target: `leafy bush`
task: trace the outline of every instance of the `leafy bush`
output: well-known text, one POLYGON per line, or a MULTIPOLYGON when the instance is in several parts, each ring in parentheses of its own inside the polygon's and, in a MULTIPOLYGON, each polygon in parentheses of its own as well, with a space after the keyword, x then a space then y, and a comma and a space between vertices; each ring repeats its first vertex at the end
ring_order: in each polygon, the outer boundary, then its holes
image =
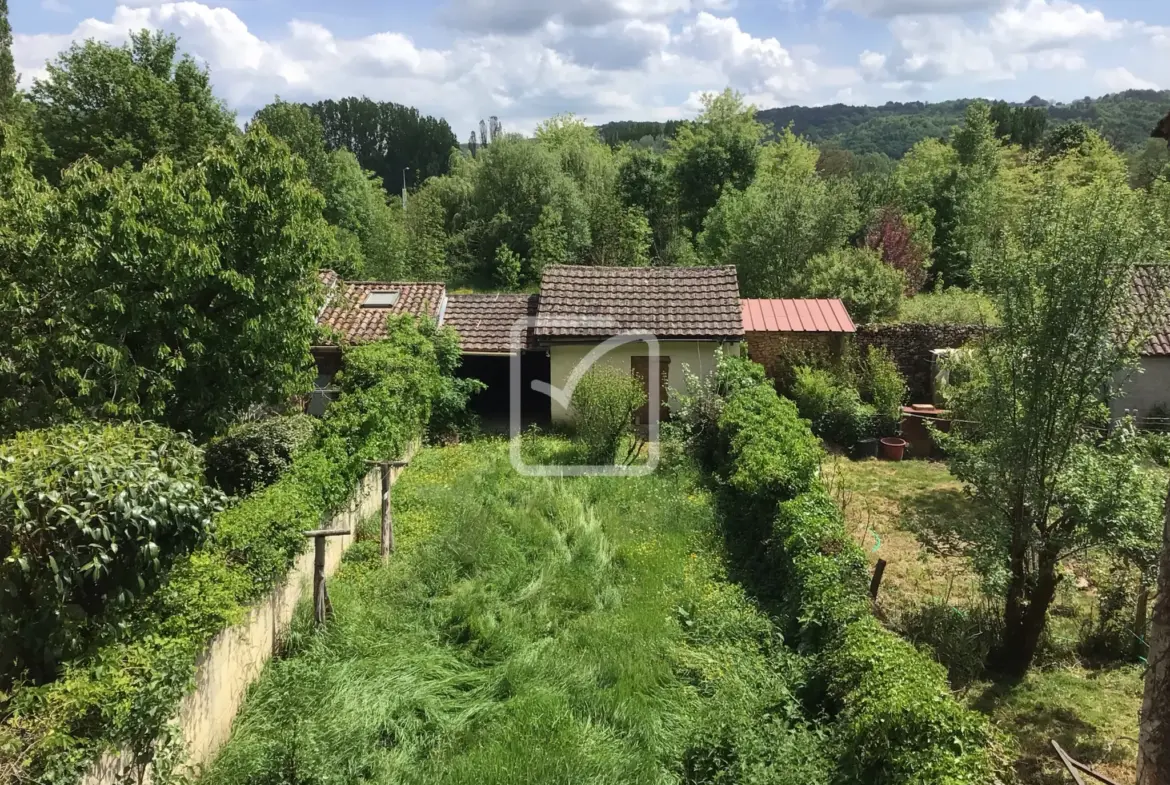
POLYGON ((641 379, 608 366, 596 365, 582 376, 572 394, 573 427, 585 450, 585 458, 592 463, 609 464, 614 462, 623 437, 632 432, 634 412, 647 402, 641 379))
POLYGON ((1142 587, 1142 572, 1123 560, 1114 560, 1107 578, 1099 582, 1096 614, 1082 625, 1077 648, 1080 655, 1091 660, 1099 662, 1129 661, 1146 654, 1147 630, 1134 629, 1138 594, 1142 587))
POLYGON ((901 418, 901 408, 907 393, 907 383, 888 351, 880 347, 870 346, 866 353, 861 381, 861 394, 873 407, 877 416, 876 427, 879 435, 890 435, 896 432, 901 418))
POLYGON ((433 398, 431 415, 428 425, 428 433, 434 439, 459 439, 474 435, 478 430, 478 417, 467 407, 472 396, 486 389, 486 385, 478 379, 457 377, 455 373, 462 361, 458 333, 450 327, 438 328, 430 321, 419 324, 419 332, 433 343, 439 374, 439 383, 433 398))
POLYGON ((766 374, 762 366, 742 356, 724 354, 722 349, 717 349, 715 355, 715 371, 702 377, 693 374, 688 367, 684 366, 686 390, 678 396, 678 404, 672 409, 673 421, 679 428, 687 450, 697 459, 702 467, 711 470, 717 445, 719 419, 727 398, 740 390, 766 383, 766 374))
POLYGON ((898 322, 943 325, 981 325, 994 326, 999 324, 999 318, 992 300, 986 295, 980 292, 953 287, 939 292, 919 294, 902 302, 898 322))
MULTIPOLYGON (((834 731, 840 753, 836 778, 843 782, 891 783, 984 783, 991 780, 995 765, 990 756, 997 740, 983 718, 951 698, 943 668, 882 627, 872 616, 866 591, 867 567, 863 553, 848 535, 841 512, 815 477, 819 446, 791 403, 779 398, 766 382, 737 391, 726 402, 719 420, 719 448, 714 458, 716 476, 732 491, 720 497, 728 512, 729 532, 759 537, 739 549, 758 561, 777 591, 787 641, 814 656, 816 682, 824 685, 823 708, 836 717, 834 731), (761 529, 757 522, 770 519, 773 526, 761 529)), ((810 377, 808 398, 824 412, 832 412, 836 385, 820 377, 810 377)))
POLYGON ((872 249, 844 248, 814 258, 808 263, 808 296, 841 299, 852 319, 860 325, 886 320, 897 315, 906 283, 903 273, 886 264, 878 253, 872 249))
POLYGON ((819 470, 822 450, 805 421, 801 420, 792 402, 782 398, 767 384, 758 384, 733 393, 727 400, 718 422, 719 436, 717 455, 719 470, 741 508, 765 516, 774 514, 777 501, 793 497, 809 489, 819 470))
POLYGON ((126 610, 136 598, 155 590, 175 559, 197 547, 212 531, 211 517, 223 507, 223 496, 203 485, 201 454, 195 446, 167 429, 147 424, 103 425, 86 424, 23 432, 0 446, 0 587, 0 682, 8 683, 23 672, 39 683, 56 675, 58 662, 77 655, 114 624, 107 613, 115 607, 126 610))
POLYGON ((863 403, 857 390, 836 377, 830 371, 802 366, 794 370, 794 381, 790 393, 802 417, 810 420, 814 434, 841 446, 848 447, 873 434, 875 426, 876 411, 873 406, 863 403))
POLYGON ((897 626, 902 635, 915 645, 929 648, 937 661, 947 668, 949 682, 955 689, 967 687, 984 674, 987 655, 1002 637, 1002 620, 995 608, 981 606, 971 609, 956 607, 936 598, 900 616, 897 626))
MULTIPOLYGON (((394 323, 389 341, 353 350, 339 408, 331 407, 316 443, 297 452, 288 470, 274 483, 214 517, 216 535, 177 559, 159 590, 135 600, 118 636, 64 666, 61 678, 38 687, 18 683, 2 708, 0 755, 19 755, 16 778, 30 781, 75 782, 102 751, 128 747, 140 766, 152 761, 156 773, 169 748, 167 725, 194 676, 196 657, 212 636, 244 615, 247 606, 283 579, 292 562, 307 545, 303 530, 317 528, 341 507, 366 469, 364 458, 398 454, 424 431, 432 399, 442 388, 434 339, 408 319, 394 323)), ((196 450, 183 442, 174 448, 181 457, 184 449, 197 456, 196 450)), ((188 477, 200 478, 203 468, 196 462, 188 477)))
POLYGON ((240 424, 212 440, 205 449, 206 474, 209 482, 231 496, 243 496, 270 485, 290 466, 297 451, 312 439, 317 421, 308 415, 298 414, 271 418, 240 424))

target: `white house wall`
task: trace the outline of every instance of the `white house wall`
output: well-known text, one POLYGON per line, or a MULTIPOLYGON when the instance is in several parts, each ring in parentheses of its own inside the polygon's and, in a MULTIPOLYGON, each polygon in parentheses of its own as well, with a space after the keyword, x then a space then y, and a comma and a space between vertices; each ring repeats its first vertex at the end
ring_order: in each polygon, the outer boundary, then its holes
MULTIPOLYGON (((726 353, 739 355, 739 342, 689 341, 661 341, 659 345, 659 354, 670 359, 668 379, 670 402, 675 404, 678 394, 686 389, 684 365, 689 366, 691 372, 702 377, 714 370, 716 350, 722 345, 726 353)), ((554 389, 563 389, 574 369, 598 343, 583 344, 553 344, 550 349, 550 383, 554 389)), ((631 373, 631 357, 648 355, 647 346, 643 343, 630 343, 619 346, 601 357, 597 364, 609 366, 627 373, 631 373)), ((571 413, 554 398, 551 405, 551 417, 554 424, 568 421, 571 413)))

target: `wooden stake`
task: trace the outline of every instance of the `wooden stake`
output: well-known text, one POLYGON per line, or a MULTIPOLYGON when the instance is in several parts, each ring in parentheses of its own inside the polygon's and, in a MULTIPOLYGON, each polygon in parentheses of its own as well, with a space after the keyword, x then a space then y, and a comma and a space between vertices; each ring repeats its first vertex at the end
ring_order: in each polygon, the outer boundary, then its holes
POLYGON ((346 536, 354 533, 349 529, 318 529, 304 532, 304 535, 314 539, 313 593, 314 601, 314 618, 317 628, 323 627, 332 612, 325 583, 326 551, 326 538, 333 536, 346 536))
POLYGON ((870 595, 872 600, 876 601, 887 562, 883 559, 879 559, 876 564, 869 590, 870 595))
POLYGON ((380 463, 381 471, 381 487, 382 491, 381 508, 381 529, 380 550, 381 558, 384 563, 388 561, 390 553, 394 551, 394 543, 391 500, 391 470, 389 462, 380 463))

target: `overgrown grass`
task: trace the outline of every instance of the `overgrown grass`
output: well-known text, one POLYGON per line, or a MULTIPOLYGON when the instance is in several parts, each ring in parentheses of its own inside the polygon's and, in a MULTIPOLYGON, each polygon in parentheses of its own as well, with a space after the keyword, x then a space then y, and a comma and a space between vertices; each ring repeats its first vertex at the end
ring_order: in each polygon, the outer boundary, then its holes
POLYGON ((845 512, 854 538, 863 543, 871 564, 881 558, 888 560, 879 605, 887 621, 950 667, 953 683, 962 688, 969 704, 988 715, 1015 742, 1015 771, 1020 783, 1066 783, 1067 775, 1053 753, 1049 740, 1056 738, 1075 758, 1092 763, 1120 782, 1134 781, 1138 719, 1144 674, 1141 665, 1094 667, 1077 656, 1077 645, 1089 617, 1096 612, 1099 581, 1107 580, 1107 568, 1091 555, 1070 566, 1051 610, 1039 664, 1018 684, 982 681, 981 658, 995 632, 995 610, 979 590, 979 582, 964 560, 927 552, 903 525, 906 516, 921 512, 954 516, 975 514, 944 463, 921 461, 893 462, 834 460, 825 467, 826 483, 845 512))
POLYGON ((361 542, 329 589, 336 616, 326 631, 314 634, 301 607, 283 657, 269 665, 236 722, 232 739, 203 778, 204 783, 476 783, 827 783, 832 755, 821 733, 805 721, 794 694, 802 680, 802 661, 784 647, 770 622, 725 575, 711 503, 686 468, 639 479, 545 480, 519 477, 509 465, 504 442, 482 442, 420 452, 393 492, 398 552, 384 569, 361 542))

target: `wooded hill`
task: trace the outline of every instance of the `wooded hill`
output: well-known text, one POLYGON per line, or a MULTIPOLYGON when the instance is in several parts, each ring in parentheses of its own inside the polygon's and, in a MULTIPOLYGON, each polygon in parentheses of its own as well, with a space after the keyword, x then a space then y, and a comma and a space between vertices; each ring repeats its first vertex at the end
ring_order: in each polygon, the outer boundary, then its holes
MULTIPOLYGON (((791 106, 759 110, 756 118, 777 130, 791 124, 795 133, 819 144, 833 143, 856 154, 881 153, 899 159, 917 142, 926 138, 942 138, 962 122, 964 112, 974 99, 960 99, 935 103, 915 102, 902 103, 890 102, 880 106, 856 106, 837 104, 817 107, 791 106)), ((1052 103, 1035 96, 1023 104, 1007 104, 1012 107, 1038 109, 1044 114, 1048 128, 1067 122, 1079 121, 1097 130, 1119 149, 1127 150, 1144 145, 1150 131, 1170 108, 1170 91, 1132 90, 1094 98, 1087 97, 1068 103, 1052 103)), ((625 121, 604 124, 600 128, 603 138, 611 144, 673 134, 679 123, 671 120, 665 123, 625 121)))

